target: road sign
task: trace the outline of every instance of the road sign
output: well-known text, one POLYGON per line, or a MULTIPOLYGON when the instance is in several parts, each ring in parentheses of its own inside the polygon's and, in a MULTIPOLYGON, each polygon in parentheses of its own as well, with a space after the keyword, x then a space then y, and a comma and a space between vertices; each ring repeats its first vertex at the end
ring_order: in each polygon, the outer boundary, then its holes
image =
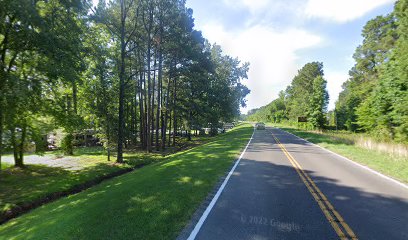
POLYGON ((307 119, 307 117, 298 117, 298 122, 308 122, 307 119))

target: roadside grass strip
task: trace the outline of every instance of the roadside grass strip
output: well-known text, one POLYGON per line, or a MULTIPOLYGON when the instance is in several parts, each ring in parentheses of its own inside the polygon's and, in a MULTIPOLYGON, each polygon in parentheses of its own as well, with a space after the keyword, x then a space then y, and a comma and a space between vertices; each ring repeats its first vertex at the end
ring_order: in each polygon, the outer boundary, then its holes
POLYGON ((314 182, 307 174, 296 160, 288 151, 285 147, 276 136, 272 133, 273 138, 291 163, 294 168, 309 191, 317 203, 327 219, 339 237, 339 238, 343 240, 350 239, 354 240, 358 239, 355 234, 339 213, 335 209, 323 193, 317 186, 314 182))
POLYGON ((155 163, 130 173, 105 181, 98 185, 82 192, 45 205, 10 221, 0 226, 0 239, 144 239, 175 239, 188 222, 193 214, 214 187, 221 177, 225 175, 247 143, 253 131, 253 127, 248 124, 243 124, 225 134, 217 137, 210 143, 182 152, 170 156, 167 160, 155 163))
MULTIPOLYGON (((100 152, 86 153, 82 150, 77 154, 79 159, 64 161, 69 165, 74 165, 79 168, 74 170, 60 166, 51 166, 40 164, 29 164, 22 168, 15 168, 10 165, 0 173, 0 224, 9 219, 21 214, 38 206, 64 196, 81 191, 106 179, 128 172, 133 169, 160 160, 164 158, 156 154, 157 155, 148 155, 144 153, 125 154, 126 164, 115 164, 113 161, 107 162, 105 157, 100 152)), ((57 162, 61 160, 49 160, 57 162)))

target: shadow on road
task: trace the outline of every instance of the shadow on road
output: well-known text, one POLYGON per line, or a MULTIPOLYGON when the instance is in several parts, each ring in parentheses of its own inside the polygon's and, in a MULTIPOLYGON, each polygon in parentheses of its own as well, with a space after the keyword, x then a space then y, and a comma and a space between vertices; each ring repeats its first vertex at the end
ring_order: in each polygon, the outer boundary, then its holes
MULTIPOLYGON (((325 176, 310 170, 304 170, 313 180, 343 217, 360 239, 408 239, 408 190, 406 197, 399 198, 384 194, 380 194, 366 191, 358 186, 346 186, 335 179, 330 177, 330 173, 325 176)), ((273 142, 270 129, 265 131, 258 131, 247 151, 246 157, 241 160, 240 168, 237 169, 234 178, 239 181, 241 185, 247 181, 254 185, 249 193, 242 194, 253 194, 255 199, 260 198, 256 194, 262 195, 265 189, 281 194, 292 194, 290 198, 294 199, 301 195, 303 191, 307 192, 307 189, 301 181, 294 168, 288 164, 275 164, 270 161, 262 161, 250 158, 257 155, 251 153, 264 153, 268 152, 283 153, 280 148, 276 143, 270 144, 273 142), (251 169, 251 171, 244 171, 245 167, 251 169), (300 185, 303 190, 299 190, 300 185)), ((290 145, 290 152, 312 153, 315 155, 328 155, 321 151, 316 151, 316 147, 306 141, 290 136, 282 131, 274 131, 274 135, 285 145, 290 145)), ((292 219, 291 222, 300 227, 300 231, 305 230, 312 230, 313 226, 302 225, 302 221, 298 219, 292 219)), ((288 232, 282 235, 284 239, 295 239, 300 236, 295 232, 293 236, 288 232)), ((315 201, 309 192, 306 197, 315 201)), ((259 229, 252 237, 259 236, 259 229)), ((289 162, 281 153, 282 158, 289 162)), ((305 235, 302 239, 310 237, 305 235)), ((281 229, 282 233, 287 229, 281 229)), ((268 238, 268 234, 262 237, 268 238)), ((263 201, 268 201, 267 197, 263 201)))

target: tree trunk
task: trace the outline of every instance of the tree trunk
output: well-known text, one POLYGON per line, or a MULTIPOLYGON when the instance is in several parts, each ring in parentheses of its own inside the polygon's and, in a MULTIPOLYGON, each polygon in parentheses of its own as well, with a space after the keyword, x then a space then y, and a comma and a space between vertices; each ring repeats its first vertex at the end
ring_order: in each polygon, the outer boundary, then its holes
POLYGON ((158 79, 158 89, 157 93, 158 95, 157 100, 158 104, 157 104, 156 123, 156 150, 158 151, 160 150, 159 141, 159 125, 161 109, 161 104, 162 100, 161 96, 162 92, 162 60, 163 62, 161 50, 159 47, 159 60, 158 79))
POLYGON ((2 141, 3 137, 3 108, 2 93, 0 93, 0 173, 2 168, 1 165, 2 165, 2 161, 3 145, 2 141))
POLYGON ((143 90, 144 97, 144 103, 143 101, 144 110, 143 114, 144 122, 143 128, 144 134, 144 139, 145 149, 147 149, 148 142, 148 130, 147 119, 148 121, 147 115, 148 117, 147 110, 148 106, 147 105, 147 94, 146 81, 146 77, 144 72, 143 77, 144 92, 143 90))
POLYGON ((108 118, 108 114, 106 117, 107 121, 106 119, 107 124, 106 129, 107 127, 107 144, 106 142, 107 150, 107 161, 110 161, 110 154, 111 156, 110 149, 110 126, 108 118))
POLYGON ((0 123, 0 173, 1 171, 1 163, 3 151, 3 144, 2 140, 3 138, 3 134, 4 122, 5 112, 3 112, 3 109, 5 109, 3 97, 5 86, 7 79, 7 74, 5 70, 4 69, 7 50, 8 36, 8 31, 6 31, 6 33, 3 37, 3 44, 1 53, 0 58, 0 65, 2 69, 0 71, 0 123))
POLYGON ((10 127, 10 138, 11 144, 13 148, 14 163, 15 167, 19 167, 18 165, 19 163, 17 146, 16 141, 15 133, 15 129, 14 127, 10 127))
POLYGON ((164 125, 164 116, 165 112, 161 111, 160 114, 160 119, 161 123, 160 130, 161 132, 160 139, 161 143, 160 141, 160 146, 159 151, 161 147, 162 149, 163 147, 162 142, 163 138, 163 135, 165 140, 164 125))
POLYGON ((129 129, 128 140, 130 144, 130 145, 134 145, 133 137, 134 135, 134 97, 130 98, 129 113, 129 118, 130 124, 129 129))
MULTIPOLYGON (((169 113, 169 128, 168 126, 169 131, 168 146, 169 148, 171 144, 171 138, 172 134, 171 136, 172 118, 172 114, 171 116, 172 112, 171 111, 167 112, 169 113)), ((174 132, 173 133, 174 135, 174 132)))
POLYGON ((22 130, 20 146, 19 147, 19 158, 20 166, 24 166, 23 160, 24 156, 24 145, 26 137, 27 128, 27 124, 24 123, 22 130))
POLYGON ((123 132, 124 132, 123 136, 124 149, 128 149, 128 145, 129 133, 128 125, 129 119, 129 105, 126 98, 125 97, 124 104, 124 123, 123 132))
POLYGON ((123 163, 123 142, 124 120, 124 100, 125 82, 124 78, 125 78, 125 54, 126 49, 125 42, 125 7, 124 0, 120 0, 121 10, 121 25, 120 30, 121 34, 120 38, 121 44, 121 58, 120 65, 119 82, 120 80, 119 87, 120 87, 119 92, 119 107, 118 136, 117 159, 117 163, 123 163))
MULTIPOLYGON (((107 149, 107 161, 110 161, 111 155, 109 146, 107 149)), ((109 145, 109 140, 108 143, 109 145)))
POLYGON ((155 97, 156 79, 156 62, 156 57, 155 55, 154 64, 153 76, 152 87, 152 95, 151 112, 151 127, 152 131, 151 136, 151 144, 153 147, 154 139, 155 121, 154 113, 155 105, 155 97))
POLYGON ((15 133, 15 128, 14 126, 10 128, 11 138, 11 144, 13 148, 14 163, 15 167, 24 167, 23 163, 24 162, 20 161, 19 152, 19 146, 17 144, 15 133))
MULTIPOLYGON (((163 131, 162 132, 162 149, 164 152, 165 148, 166 142, 167 126, 168 120, 170 114, 169 107, 170 97, 170 93, 171 85, 170 87, 171 79, 171 72, 172 70, 170 68, 170 76, 168 77, 166 94, 165 97, 165 102, 164 121, 162 127, 163 131)), ((170 143, 170 139, 171 133, 170 135, 171 127, 171 117, 170 119, 170 123, 168 128, 169 130, 169 141, 170 143)))
MULTIPOLYGON (((147 114, 147 151, 150 152, 151 152, 151 125, 152 120, 151 117, 152 108, 151 110, 152 102, 152 94, 151 89, 152 91, 151 72, 151 42, 149 37, 148 43, 147 58, 147 64, 148 70, 147 68, 148 88, 148 98, 147 107, 148 105, 147 114)), ((148 34, 150 35, 150 31, 148 34)))
POLYGON ((73 103, 74 112, 75 114, 79 113, 77 111, 77 86, 75 81, 72 81, 72 89, 73 93, 72 91, 73 103))
POLYGON ((133 115, 134 121, 134 137, 133 141, 135 146, 136 146, 138 141, 137 140, 138 123, 137 118, 137 113, 138 109, 137 108, 139 104, 138 101, 138 81, 136 81, 135 92, 134 101, 134 117, 133 115))
POLYGON ((144 68, 140 67, 139 84, 139 112, 140 130, 139 128, 140 140, 142 149, 144 149, 146 148, 144 135, 144 123, 145 125, 144 116, 144 105, 143 88, 143 69, 144 68))
POLYGON ((173 94, 173 143, 172 143, 174 147, 176 144, 177 126, 177 122, 176 105, 177 92, 176 89, 176 78, 173 79, 174 82, 173 87, 174 87, 173 94))
POLYGON ((193 112, 189 111, 189 120, 187 130, 188 131, 187 134, 188 141, 189 141, 193 140, 191 138, 191 134, 192 118, 192 113, 193 112))
POLYGON ((145 149, 146 145, 145 147, 144 130, 144 115, 143 100, 142 93, 139 93, 139 121, 140 123, 139 128, 140 126, 139 133, 140 141, 142 149, 145 149))

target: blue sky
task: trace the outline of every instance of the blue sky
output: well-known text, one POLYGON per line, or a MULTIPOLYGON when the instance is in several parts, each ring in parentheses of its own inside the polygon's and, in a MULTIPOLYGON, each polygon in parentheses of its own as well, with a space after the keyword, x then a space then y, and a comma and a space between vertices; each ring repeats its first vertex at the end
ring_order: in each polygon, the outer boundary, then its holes
POLYGON ((250 62, 249 79, 243 82, 251 89, 251 93, 247 98, 247 108, 242 110, 243 114, 250 109, 265 105, 277 97, 280 90, 284 90, 296 74, 297 70, 309 61, 320 61, 324 63, 325 78, 327 79, 330 98, 329 109, 333 109, 343 82, 347 80, 349 70, 354 64, 352 56, 356 47, 362 42, 361 31, 366 22, 376 16, 388 14, 392 11, 395 0, 251 0, 187 0, 187 6, 193 9, 196 27, 211 42, 221 45, 225 53, 241 60, 250 62))

